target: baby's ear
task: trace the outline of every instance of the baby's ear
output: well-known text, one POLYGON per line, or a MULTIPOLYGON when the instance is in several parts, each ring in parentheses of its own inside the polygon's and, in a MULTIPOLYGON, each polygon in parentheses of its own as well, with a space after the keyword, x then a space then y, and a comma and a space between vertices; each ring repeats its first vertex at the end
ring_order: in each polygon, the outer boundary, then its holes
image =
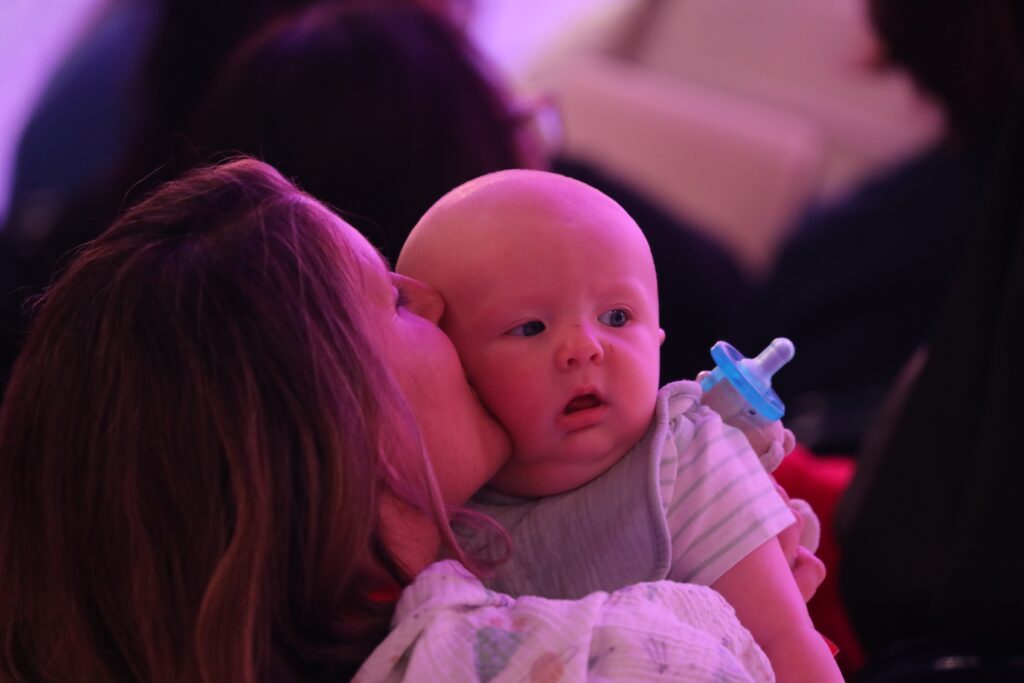
POLYGON ((659 346, 663 344, 666 338, 666 334, 664 330, 660 327, 658 331, 659 342, 659 346))

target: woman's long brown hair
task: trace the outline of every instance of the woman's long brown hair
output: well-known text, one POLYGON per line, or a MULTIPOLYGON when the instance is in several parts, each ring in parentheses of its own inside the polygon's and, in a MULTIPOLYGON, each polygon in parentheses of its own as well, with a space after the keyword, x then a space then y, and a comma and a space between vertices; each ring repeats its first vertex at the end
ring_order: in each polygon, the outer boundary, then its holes
MULTIPOLYGON (((418 439, 408 411, 365 332, 357 270, 332 216, 263 163, 242 160, 194 173, 159 189, 81 251, 44 297, 0 412, 0 671, 20 680, 242 681, 343 679, 350 676, 387 630, 390 608, 367 598, 367 576, 385 574, 402 583, 409 576, 385 553, 379 532, 378 495, 392 471, 385 458, 418 439)), ((431 474, 402 466, 407 491, 430 491, 431 474)), ((437 503, 412 501, 437 512, 437 503)))

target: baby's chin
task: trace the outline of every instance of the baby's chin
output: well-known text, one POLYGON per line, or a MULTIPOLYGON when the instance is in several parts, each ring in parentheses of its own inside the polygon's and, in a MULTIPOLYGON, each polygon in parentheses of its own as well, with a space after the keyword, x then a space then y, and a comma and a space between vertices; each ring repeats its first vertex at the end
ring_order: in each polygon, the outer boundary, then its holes
POLYGON ((514 452, 511 460, 489 481, 488 486, 504 494, 523 497, 542 497, 566 492, 584 485, 601 475, 617 462, 624 453, 616 449, 604 456, 591 459, 570 458, 535 461, 531 462, 524 458, 518 458, 514 452))

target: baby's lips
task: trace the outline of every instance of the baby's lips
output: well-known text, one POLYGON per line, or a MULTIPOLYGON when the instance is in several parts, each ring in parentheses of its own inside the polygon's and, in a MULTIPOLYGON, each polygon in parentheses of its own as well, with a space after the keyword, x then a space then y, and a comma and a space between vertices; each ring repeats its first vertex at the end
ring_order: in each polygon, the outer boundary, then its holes
POLYGON ((573 398, 566 406, 564 413, 569 414, 596 407, 601 405, 601 401, 591 393, 573 398))
POLYGON ((570 414, 597 407, 602 406, 605 402, 601 394, 595 389, 587 387, 580 390, 568 401, 563 410, 563 414, 570 414))

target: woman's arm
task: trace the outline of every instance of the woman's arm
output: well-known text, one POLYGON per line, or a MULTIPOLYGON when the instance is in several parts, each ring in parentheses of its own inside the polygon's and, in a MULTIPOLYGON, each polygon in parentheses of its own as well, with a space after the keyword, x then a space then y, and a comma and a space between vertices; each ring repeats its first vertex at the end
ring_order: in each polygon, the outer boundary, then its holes
POLYGON ((824 639, 814 628, 792 570, 787 562, 777 538, 772 538, 754 550, 723 575, 712 585, 734 608, 742 624, 746 626, 768 657, 780 683, 803 681, 826 682, 843 680, 837 665, 824 639))

